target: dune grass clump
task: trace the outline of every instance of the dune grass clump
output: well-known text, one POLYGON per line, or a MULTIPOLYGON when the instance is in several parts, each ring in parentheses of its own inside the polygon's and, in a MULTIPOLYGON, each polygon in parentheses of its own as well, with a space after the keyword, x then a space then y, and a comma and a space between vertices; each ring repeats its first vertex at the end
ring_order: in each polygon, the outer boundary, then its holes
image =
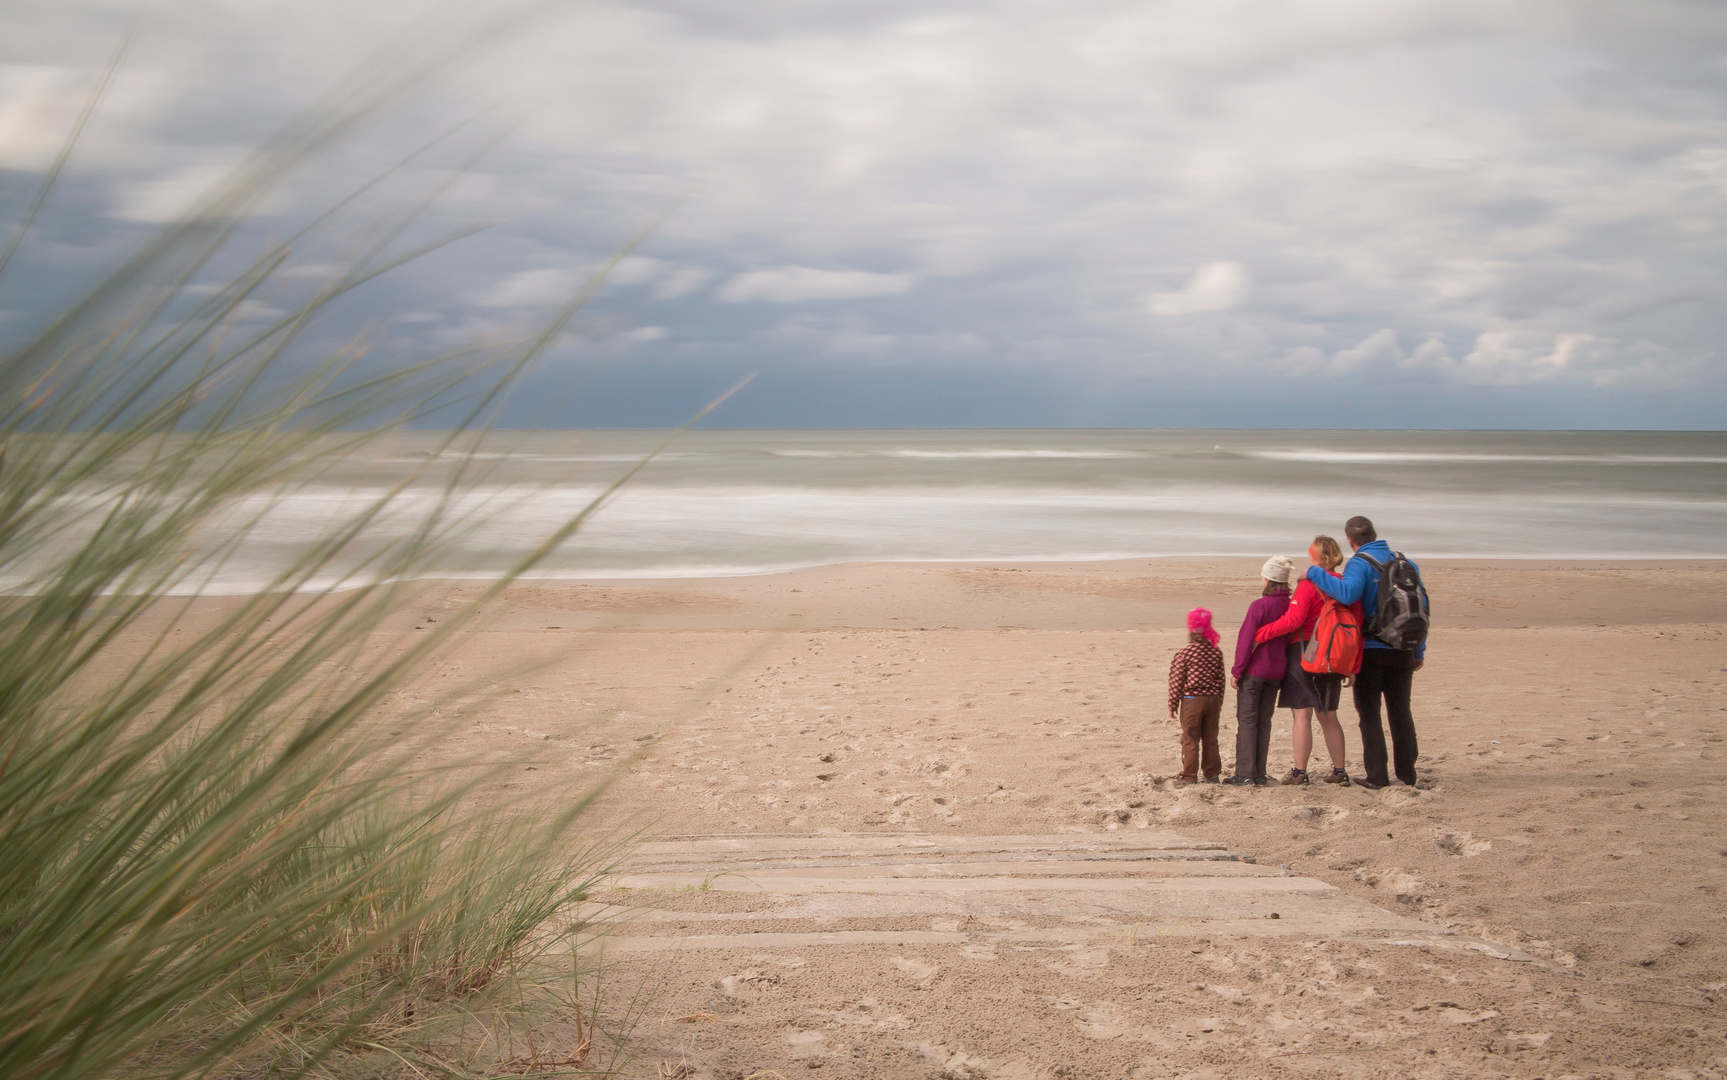
POLYGON ((388 367, 368 365, 360 345, 308 363, 307 331, 332 302, 402 258, 392 247, 420 207, 376 224, 341 275, 311 285, 282 278, 294 238, 234 258, 240 227, 274 177, 355 121, 341 110, 302 119, 98 286, 0 359, 0 1077, 19 1080, 375 1072, 394 1062, 418 1075, 603 1068, 617 1046, 599 1046, 573 980, 581 953, 558 918, 611 863, 617 847, 581 830, 585 796, 544 811, 485 798, 496 769, 427 765, 440 722, 390 696, 496 593, 576 531, 582 516, 556 527, 481 596, 403 645, 378 629, 475 514, 464 496, 482 475, 459 432, 386 487, 344 502, 248 595, 212 598, 207 583, 279 525, 282 497, 313 484, 331 485, 392 431, 435 414, 470 432, 586 296, 578 296, 533 340, 489 352, 471 350, 388 367), (538 991, 576 1032, 569 1046, 523 1050, 474 1017, 473 1002, 499 990, 517 1007, 538 991), (557 956, 567 976, 554 987, 527 966, 557 956), (210 285, 214 265, 238 266, 210 285))

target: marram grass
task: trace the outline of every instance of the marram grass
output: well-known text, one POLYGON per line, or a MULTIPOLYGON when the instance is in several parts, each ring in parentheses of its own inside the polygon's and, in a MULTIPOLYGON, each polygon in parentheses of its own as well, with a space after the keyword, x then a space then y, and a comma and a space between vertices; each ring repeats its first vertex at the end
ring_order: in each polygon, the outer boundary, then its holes
MULTIPOLYGON (((429 769, 424 751, 439 733, 431 716, 405 717, 388 696, 509 580, 402 647, 380 645, 374 633, 464 520, 453 508, 481 471, 453 434, 438 462, 336 520, 256 594, 226 600, 214 625, 186 621, 203 575, 252 538, 274 497, 321 476, 389 431, 442 408, 475 425, 580 304, 579 296, 538 336, 513 349, 453 354, 385 370, 362 366, 359 347, 311 365, 289 357, 332 299, 397 259, 380 243, 333 283, 297 293, 277 281, 290 249, 266 245, 216 288, 189 295, 185 286, 233 246, 236 230, 280 166, 332 139, 353 117, 312 114, 41 332, 0 357, 0 1077, 17 1080, 396 1072, 422 1076, 603 1068, 615 1058, 581 1019, 576 946, 559 917, 612 862, 618 847, 580 827, 592 792, 546 811, 497 809, 486 769, 429 769), (473 1006, 492 994, 523 1008, 546 983, 547 957, 563 957, 562 1007, 582 1034, 576 1046, 526 1052, 473 1006), (245 303, 269 292, 278 313, 259 323, 245 303)), ((581 526, 589 507, 513 567, 524 572, 581 526)))

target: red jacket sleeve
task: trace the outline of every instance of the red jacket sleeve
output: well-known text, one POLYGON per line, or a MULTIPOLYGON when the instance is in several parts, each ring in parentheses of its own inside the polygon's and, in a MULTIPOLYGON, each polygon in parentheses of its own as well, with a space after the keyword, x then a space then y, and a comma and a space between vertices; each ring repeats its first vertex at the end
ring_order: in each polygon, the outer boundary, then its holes
POLYGON ((1319 605, 1322 599, 1317 589, 1303 578, 1295 590, 1290 607, 1282 617, 1259 628, 1255 640, 1262 645, 1274 638, 1295 632, 1305 627, 1309 616, 1319 605))
POLYGON ((1168 682, 1169 712, 1174 714, 1185 687, 1189 654, 1188 649, 1184 648, 1177 652, 1172 660, 1168 682))

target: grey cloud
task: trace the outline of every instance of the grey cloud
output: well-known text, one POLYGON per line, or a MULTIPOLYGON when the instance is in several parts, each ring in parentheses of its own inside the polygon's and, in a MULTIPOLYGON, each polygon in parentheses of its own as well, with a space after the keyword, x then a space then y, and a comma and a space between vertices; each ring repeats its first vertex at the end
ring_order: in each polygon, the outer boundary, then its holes
POLYGON ((1229 310, 1239 304, 1247 292, 1248 278, 1242 264, 1227 260, 1217 260, 1202 265, 1184 287, 1175 291, 1158 293, 1149 298, 1148 306, 1155 315, 1174 316, 1229 310))
POLYGON ((785 266, 749 271, 734 276, 716 291, 717 298, 727 302, 767 301, 786 302, 820 299, 826 300, 898 295, 910 291, 915 281, 910 275, 850 270, 832 270, 795 266, 785 266))
MULTIPOLYGON (((947 366, 985 354, 1010 378, 1072 378, 1100 388, 1152 377, 1185 386, 1214 381, 1337 379, 1339 394, 1358 394, 1362 373, 1476 394, 1560 387, 1578 425, 1616 417, 1610 386, 1684 387, 1725 409, 1720 349, 1727 204, 1727 24, 1715 4, 1452 0, 1303 0, 1281 5, 950 3, 726 4, 704 0, 585 4, 461 65, 434 92, 441 104, 395 122, 421 132, 482 102, 507 101, 521 133, 446 201, 443 220, 504 216, 510 220, 460 261, 436 262, 406 287, 455 297, 425 339, 557 303, 630 232, 684 195, 687 200, 602 295, 626 324, 668 328, 665 338, 635 341, 633 355, 774 364, 816 354, 843 363, 947 366)), ((143 219, 166 212, 173 186, 263 116, 282 115, 424 6, 316 1, 259 10, 209 2, 139 53, 162 92, 146 124, 111 128, 89 162, 109 182, 115 212, 143 219)), ((88 71, 100 4, 35 2, 0 61, 88 71)), ((282 205, 309 205, 325 193, 313 182, 290 187, 282 205)))
POLYGON ((474 300, 484 307, 549 307, 566 301, 577 288, 580 280, 576 271, 557 268, 545 268, 514 273, 477 295, 474 300))
POLYGON ((703 288, 713 278, 713 272, 703 267, 689 266, 681 266, 671 269, 659 282, 655 288, 655 296, 667 300, 677 299, 694 293, 703 288))

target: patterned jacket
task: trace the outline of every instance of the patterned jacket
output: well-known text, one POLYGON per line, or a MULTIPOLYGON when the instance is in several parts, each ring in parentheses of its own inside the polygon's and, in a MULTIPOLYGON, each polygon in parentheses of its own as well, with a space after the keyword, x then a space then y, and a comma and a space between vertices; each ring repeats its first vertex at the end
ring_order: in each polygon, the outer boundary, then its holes
POLYGON ((1224 676, 1223 657, 1219 648, 1204 641, 1196 641, 1177 651, 1171 662, 1168 684, 1169 690, 1169 712, 1174 715, 1183 696, 1223 695, 1224 690, 1224 676))

